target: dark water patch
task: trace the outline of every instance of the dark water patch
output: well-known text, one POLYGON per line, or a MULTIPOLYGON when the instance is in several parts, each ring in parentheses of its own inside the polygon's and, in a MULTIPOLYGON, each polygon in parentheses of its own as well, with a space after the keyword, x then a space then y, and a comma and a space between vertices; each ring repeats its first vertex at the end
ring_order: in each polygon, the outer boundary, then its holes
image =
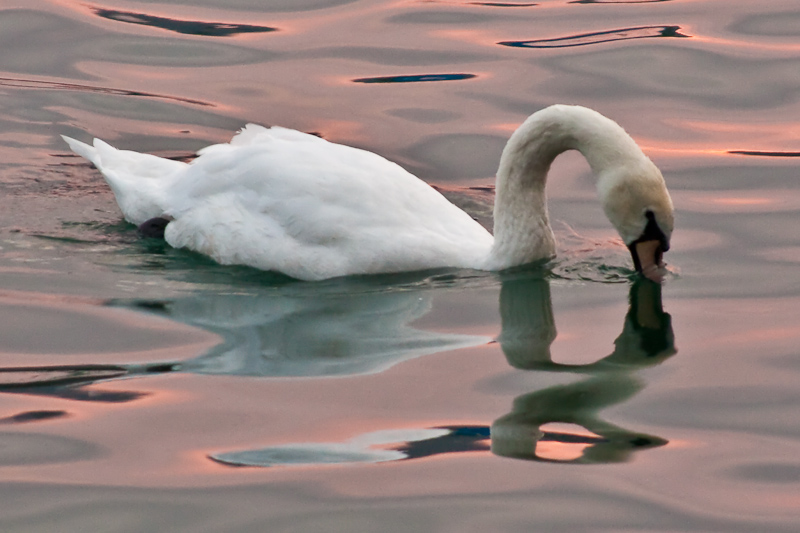
POLYGON ((133 391, 101 390, 93 388, 88 388, 68 386, 67 387, 56 386, 52 387, 19 388, 7 391, 0 389, 0 392, 29 395, 33 395, 39 397, 56 398, 62 400, 97 403, 116 404, 126 403, 140 399, 149 396, 149 393, 133 391))
POLYGON ((747 150, 731 150, 727 152, 730 154, 750 156, 765 157, 800 157, 800 152, 776 151, 769 151, 747 150))
POLYGON ((195 105, 213 107, 213 104, 192 99, 145 92, 94 86, 63 82, 57 82, 16 78, 0 77, 0 86, 23 89, 37 89, 74 91, 88 93, 100 93, 118 96, 128 96, 152 98, 175 101, 195 105))
POLYGON ((377 83, 408 83, 423 82, 446 81, 462 80, 476 78, 475 74, 458 73, 456 74, 433 74, 411 75, 390 76, 380 77, 361 78, 352 80, 353 82, 370 84, 377 83))
POLYGON ((691 36, 679 32, 680 26, 673 25, 669 26, 643 26, 589 33, 557 38, 520 41, 505 41, 497 43, 504 46, 526 48, 561 48, 583 46, 617 41, 649 38, 672 37, 686 38, 691 36))
MULTIPOLYGON (((0 393, 10 393, 31 395, 97 403, 125 403, 147 397, 150 393, 134 391, 104 390, 88 387, 105 381, 149 375, 170 373, 181 370, 179 364, 166 362, 141 365, 108 365, 94 364, 0 368, 0 393)), ((33 411, 0 419, 0 424, 5 424, 37 421, 66 416, 64 411, 33 411)))
POLYGON ((6 417, 0 418, 0 424, 15 424, 36 422, 66 417, 68 413, 62 410, 36 410, 34 411, 27 411, 6 417))
POLYGON ((540 5, 537 3, 519 3, 497 2, 471 2, 471 5, 476 5, 490 7, 534 7, 540 5))
POLYGON ((234 35, 246 33, 262 33, 278 31, 277 28, 253 25, 182 20, 145 14, 94 7, 92 9, 97 16, 111 20, 126 23, 148 26, 184 34, 217 37, 228 37, 234 35))
POLYGON ((81 383, 91 383, 101 380, 118 378, 128 374, 128 370, 122 366, 114 365, 60 365, 45 367, 24 367, 0 368, 0 391, 8 391, 9 389, 42 386, 56 386, 71 385, 81 383))
MULTIPOLYGON (((183 5, 190 9, 201 7, 208 8, 250 12, 260 11, 271 12, 305 12, 335 8, 354 3, 358 0, 270 0, 266 2, 259 0, 229 0, 222 2, 218 0, 170 0, 169 5, 183 5)), ((138 3, 151 4, 164 4, 163 0, 142 0, 138 3)))

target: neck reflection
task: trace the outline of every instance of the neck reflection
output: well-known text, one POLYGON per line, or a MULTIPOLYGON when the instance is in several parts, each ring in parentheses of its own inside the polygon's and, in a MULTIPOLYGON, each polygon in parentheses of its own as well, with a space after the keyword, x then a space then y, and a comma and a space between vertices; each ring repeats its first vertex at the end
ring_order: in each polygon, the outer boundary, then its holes
POLYGON ((510 413, 496 420, 491 427, 492 452, 501 456, 540 461, 581 464, 619 462, 629 460, 634 452, 664 445, 668 441, 659 437, 629 430, 602 420, 598 413, 608 407, 629 400, 645 387, 643 381, 634 375, 636 370, 659 364, 676 353, 670 315, 663 311, 660 285, 644 279, 638 280, 630 286, 629 309, 612 353, 592 363, 576 365, 561 364, 553 361, 550 347, 556 336, 549 285, 546 279, 511 279, 503 282, 500 298, 502 333, 498 339, 510 365, 518 369, 586 374, 591 377, 572 384, 555 386, 516 397, 510 413))

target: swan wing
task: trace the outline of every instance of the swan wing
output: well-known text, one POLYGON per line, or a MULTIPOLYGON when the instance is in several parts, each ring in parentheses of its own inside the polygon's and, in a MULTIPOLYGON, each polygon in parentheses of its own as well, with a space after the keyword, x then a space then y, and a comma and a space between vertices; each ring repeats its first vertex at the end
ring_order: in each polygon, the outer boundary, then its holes
POLYGON ((373 153, 325 141, 317 137, 292 130, 249 125, 229 143, 207 147, 169 186, 166 192, 167 206, 165 213, 174 219, 167 228, 166 239, 171 245, 201 252, 224 264, 244 264, 267 270, 277 270, 301 279, 321 279, 344 275, 413 270, 451 266, 477 268, 489 253, 493 238, 485 229, 432 188, 397 165, 373 153))

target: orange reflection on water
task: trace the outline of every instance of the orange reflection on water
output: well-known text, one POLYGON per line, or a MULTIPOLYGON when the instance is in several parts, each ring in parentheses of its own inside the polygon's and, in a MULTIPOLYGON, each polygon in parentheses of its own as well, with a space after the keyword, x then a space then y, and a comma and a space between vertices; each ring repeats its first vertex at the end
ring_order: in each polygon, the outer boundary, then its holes
MULTIPOLYGON (((561 462, 568 462, 581 458, 587 448, 593 445, 589 443, 573 442, 561 442, 557 440, 542 440, 537 442, 536 447, 536 455, 538 458, 561 462)), ((576 424, 560 423, 547 423, 539 427, 541 431, 564 435, 586 437, 596 439, 602 439, 602 437, 576 424)))
POLYGON ((723 154, 736 150, 759 151, 794 151, 800 144, 800 122, 793 121, 789 122, 727 122, 694 120, 670 120, 668 125, 696 134, 701 134, 704 138, 691 144, 702 144, 700 148, 686 146, 686 141, 679 144, 657 144, 653 149, 672 150, 678 149, 684 151, 704 153, 723 154))
POLYGON ((589 445, 582 443, 569 443, 548 441, 538 442, 536 449, 536 456, 541 459, 562 462, 572 461, 580 458, 589 445))
POLYGON ((771 200, 767 198, 738 198, 722 197, 720 198, 712 199, 711 202, 719 205, 736 206, 761 205, 771 203, 771 200))
POLYGON ((751 190, 703 191, 682 191, 673 196, 680 199, 681 207, 690 211, 710 213, 755 213, 792 211, 800 209, 800 190, 751 190))

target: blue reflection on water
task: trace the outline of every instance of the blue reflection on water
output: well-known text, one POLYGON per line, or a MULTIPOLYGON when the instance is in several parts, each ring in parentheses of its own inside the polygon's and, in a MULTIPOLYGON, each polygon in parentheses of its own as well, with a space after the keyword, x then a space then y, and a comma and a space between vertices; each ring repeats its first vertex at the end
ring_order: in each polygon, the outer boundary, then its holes
POLYGON ((144 25, 184 34, 218 37, 226 37, 243 33, 261 33, 277 31, 277 28, 254 25, 181 20, 145 14, 102 8, 91 8, 96 15, 111 20, 133 24, 144 25))
POLYGON ((358 83, 406 83, 421 82, 444 81, 462 80, 476 78, 476 74, 458 73, 453 74, 433 74, 411 75, 406 75, 379 77, 359 78, 351 81, 358 83))
POLYGON ((582 46, 624 40, 664 37, 673 37, 686 38, 691 36, 679 32, 681 26, 673 25, 667 26, 646 26, 626 28, 582 34, 571 36, 556 38, 520 41, 503 41, 496 44, 504 46, 526 48, 561 48, 582 46))

